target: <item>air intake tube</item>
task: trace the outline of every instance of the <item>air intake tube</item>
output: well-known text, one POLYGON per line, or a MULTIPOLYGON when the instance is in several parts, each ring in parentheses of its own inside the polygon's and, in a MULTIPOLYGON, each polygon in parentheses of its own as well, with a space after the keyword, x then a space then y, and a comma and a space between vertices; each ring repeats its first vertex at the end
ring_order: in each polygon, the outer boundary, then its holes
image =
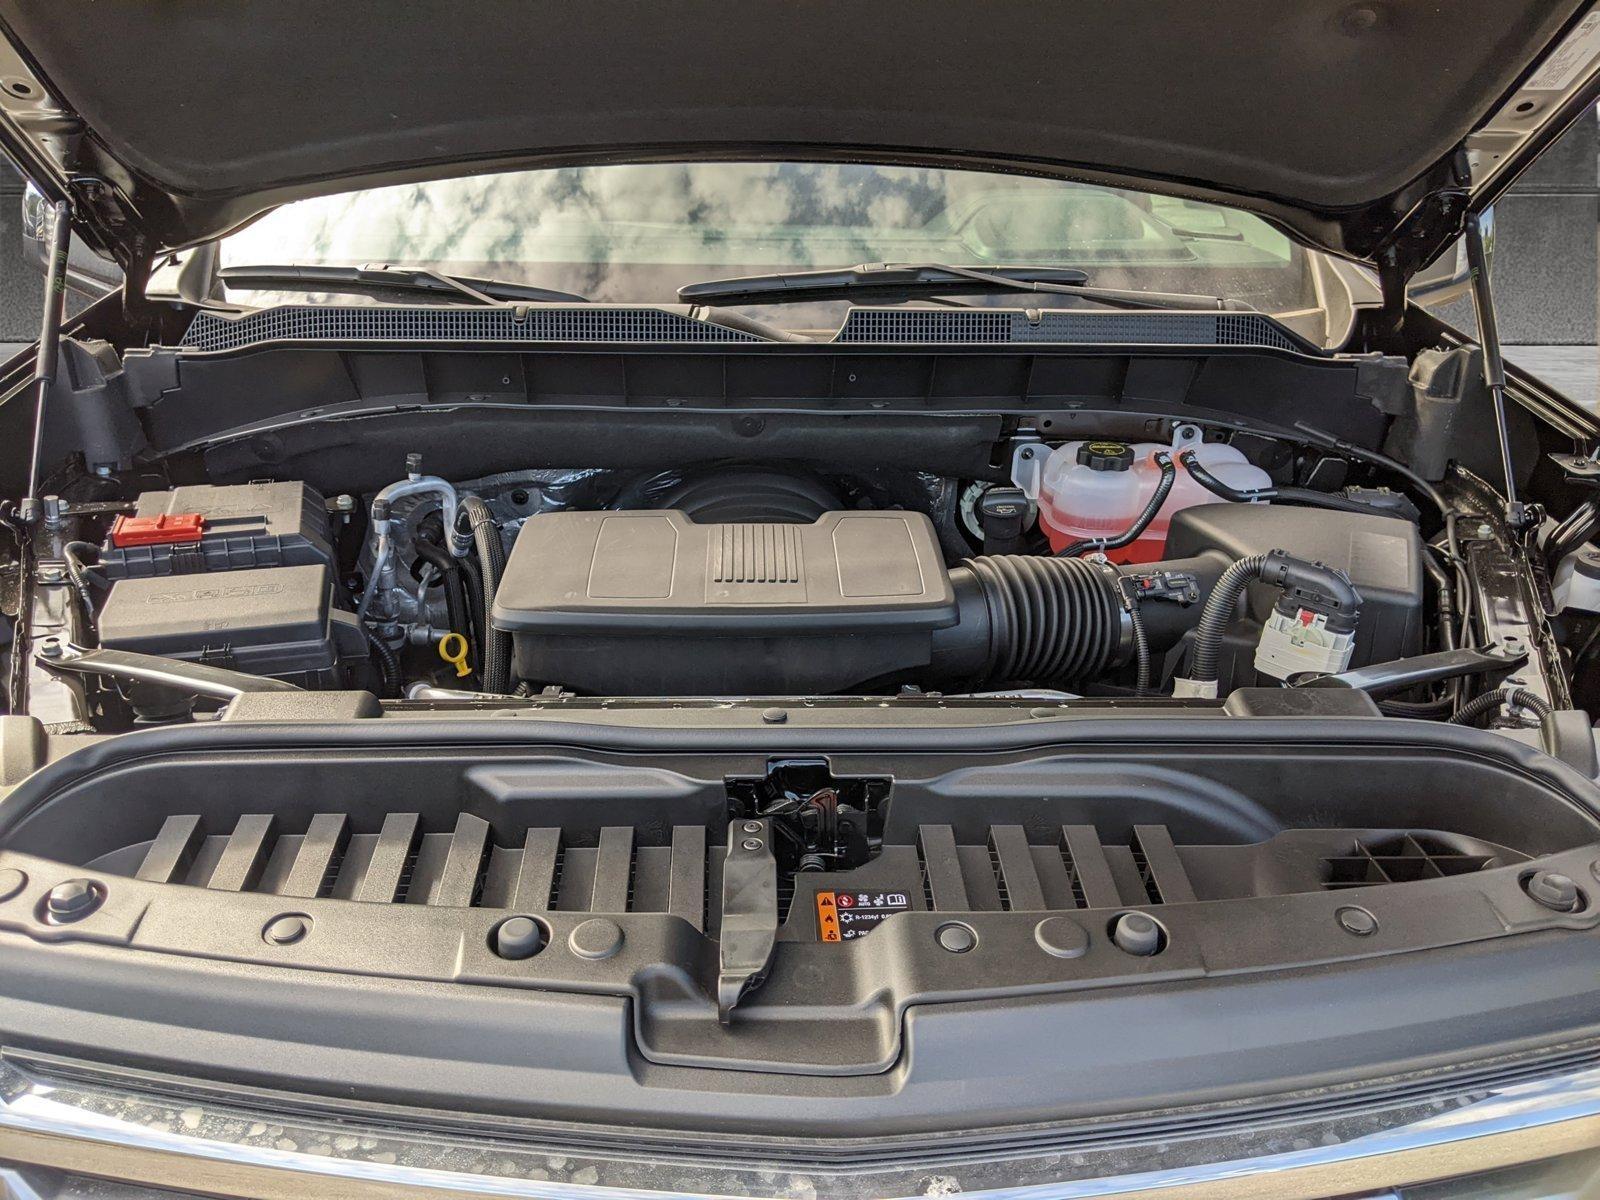
POLYGON ((960 610, 959 623, 934 633, 930 676, 943 680, 959 680, 972 687, 1007 684, 1066 685, 1100 678, 1131 660, 1135 645, 1133 623, 1122 593, 1118 569, 1108 564, 1085 559, 1008 555, 973 558, 949 572, 960 610))

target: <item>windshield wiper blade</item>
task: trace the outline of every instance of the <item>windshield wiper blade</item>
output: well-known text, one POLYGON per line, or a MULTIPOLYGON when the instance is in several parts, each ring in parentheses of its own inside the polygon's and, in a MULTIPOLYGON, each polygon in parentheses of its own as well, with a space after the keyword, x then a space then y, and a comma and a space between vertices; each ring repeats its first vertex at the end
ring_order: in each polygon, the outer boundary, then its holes
POLYGON ((368 294, 401 291, 411 291, 450 296, 489 306, 518 302, 535 303, 589 303, 584 296, 517 282, 452 275, 421 267, 369 264, 361 267, 299 264, 253 264, 224 268, 218 272, 218 279, 226 286, 242 288, 288 288, 296 290, 326 290, 368 294))
POLYGON ((855 267, 737 277, 695 283, 679 288, 678 299, 691 303, 760 304, 858 298, 871 293, 932 296, 969 293, 1018 292, 1068 295, 1123 308, 1177 309, 1247 311, 1250 306, 1215 296, 1090 287, 1088 274, 1075 268, 1013 266, 978 269, 939 264, 863 264, 855 267))

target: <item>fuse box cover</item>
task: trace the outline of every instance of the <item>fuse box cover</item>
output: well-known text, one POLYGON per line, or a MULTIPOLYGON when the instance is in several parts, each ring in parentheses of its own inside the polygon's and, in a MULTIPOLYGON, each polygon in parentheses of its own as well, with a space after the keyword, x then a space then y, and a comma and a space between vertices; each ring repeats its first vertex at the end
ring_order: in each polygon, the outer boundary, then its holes
POLYGON ((113 535, 102 548, 99 566, 108 579, 117 580, 272 567, 321 564, 333 569, 336 560, 323 496, 302 482, 286 481, 217 486, 192 485, 141 494, 135 503, 135 528, 150 528, 167 519, 198 514, 201 523, 198 537, 152 539, 150 544, 137 544, 113 535))
POLYGON ((107 647, 210 663, 256 674, 276 676, 333 669, 361 635, 358 625, 352 634, 342 628, 354 615, 332 610, 329 571, 319 565, 236 571, 213 577, 126 579, 113 584, 99 618, 100 642, 107 647))

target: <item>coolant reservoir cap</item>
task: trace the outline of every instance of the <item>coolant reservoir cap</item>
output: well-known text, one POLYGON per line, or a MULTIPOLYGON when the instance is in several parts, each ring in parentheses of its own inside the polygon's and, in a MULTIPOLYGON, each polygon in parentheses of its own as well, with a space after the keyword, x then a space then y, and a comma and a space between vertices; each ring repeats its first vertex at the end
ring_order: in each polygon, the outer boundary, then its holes
POLYGON ((1090 441, 1080 445, 1076 454, 1077 463, 1099 472, 1113 471, 1117 472, 1128 471, 1133 466, 1135 455, 1132 447, 1128 444, 1109 441, 1090 441))

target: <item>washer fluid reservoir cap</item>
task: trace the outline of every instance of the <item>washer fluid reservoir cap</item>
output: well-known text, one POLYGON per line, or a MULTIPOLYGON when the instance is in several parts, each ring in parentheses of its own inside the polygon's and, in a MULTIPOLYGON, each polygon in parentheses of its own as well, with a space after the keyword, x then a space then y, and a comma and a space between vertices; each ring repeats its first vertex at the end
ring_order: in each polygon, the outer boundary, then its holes
POLYGON ((1105 441, 1084 442, 1077 450, 1076 459, 1079 464, 1100 472, 1125 472, 1132 468, 1135 458, 1133 447, 1124 443, 1105 441))

